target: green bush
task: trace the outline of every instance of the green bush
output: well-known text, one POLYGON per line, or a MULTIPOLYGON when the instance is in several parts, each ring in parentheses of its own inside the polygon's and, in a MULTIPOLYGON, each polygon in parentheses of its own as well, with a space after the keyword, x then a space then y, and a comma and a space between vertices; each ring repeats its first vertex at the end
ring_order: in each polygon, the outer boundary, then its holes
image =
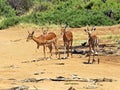
POLYGON ((0 25, 0 29, 4 29, 10 26, 14 26, 14 25, 18 24, 20 19, 16 17, 12 17, 10 18, 5 19, 7 20, 2 21, 0 25))
POLYGON ((116 9, 114 13, 114 18, 117 22, 118 23, 120 24, 120 9, 116 9))
POLYGON ((5 1, 7 0, 0 0, 0 18, 1 16, 4 17, 10 17, 15 16, 15 12, 14 9, 11 8, 13 7, 9 6, 9 4, 5 1))
MULTIPOLYGON (((58 23, 65 24, 66 22, 68 23, 70 27, 79 27, 89 25, 99 25, 97 26, 104 25, 108 25, 119 24, 120 22, 120 2, 117 0, 106 0, 106 2, 104 2, 101 0, 86 0, 84 3, 84 0, 33 0, 34 5, 30 13, 24 14, 23 16, 15 17, 14 13, 18 11, 11 9, 9 10, 11 11, 7 12, 11 14, 9 15, 10 14, 7 15, 12 16, 7 18, 1 23, 0 24, 0 28, 6 28, 13 25, 20 23, 31 23, 41 25, 48 24, 46 23, 53 24, 60 24, 58 23), (111 9, 113 12, 113 18, 109 17, 108 13, 111 9)), ((10 8, 11 8, 8 4, 7 5, 4 0, 5 5, 1 6, 4 8, 6 8, 6 5, 10 8)), ((5 11, 7 9, 4 9, 4 12, 6 16, 7 14, 5 11)), ((1 16, 4 16, 4 14, 0 13, 1 16)), ((29 4, 29 2, 31 0, 27 0, 29 4)), ((1 0, 2 2, 4 1, 2 0, 1 0)), ((0 9, 2 11, 1 7, 0 9)), ((20 8, 19 10, 21 10, 20 8)))

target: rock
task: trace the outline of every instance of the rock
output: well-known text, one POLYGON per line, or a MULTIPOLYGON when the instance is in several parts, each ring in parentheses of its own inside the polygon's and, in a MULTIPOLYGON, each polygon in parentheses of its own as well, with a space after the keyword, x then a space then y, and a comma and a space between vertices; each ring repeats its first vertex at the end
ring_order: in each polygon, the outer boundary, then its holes
POLYGON ((74 49, 72 53, 75 54, 80 54, 85 55, 86 52, 84 51, 86 50, 82 50, 74 49))
POLYGON ((20 81, 24 83, 25 82, 37 82, 41 81, 48 80, 47 78, 42 78, 38 79, 34 78, 30 78, 26 79, 20 81))
POLYGON ((29 87, 27 86, 21 85, 23 86, 19 86, 8 89, 9 90, 28 90, 29 87))
POLYGON ((34 72, 34 75, 39 75, 39 73, 38 72, 34 72))
POLYGON ((22 80, 22 82, 37 82, 36 78, 30 78, 22 80))
POLYGON ((65 65, 65 63, 56 63, 56 65, 65 65))

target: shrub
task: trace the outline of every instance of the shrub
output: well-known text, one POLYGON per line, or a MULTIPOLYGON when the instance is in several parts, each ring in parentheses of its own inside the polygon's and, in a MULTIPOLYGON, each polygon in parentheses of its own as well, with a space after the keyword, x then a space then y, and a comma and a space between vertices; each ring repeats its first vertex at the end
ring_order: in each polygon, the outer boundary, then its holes
POLYGON ((10 17, 15 16, 15 11, 11 8, 13 7, 10 7, 6 1, 7 0, 0 0, 0 16, 6 17, 10 17))
POLYGON ((7 18, 6 20, 2 21, 0 25, 0 29, 4 29, 10 26, 11 26, 15 25, 19 23, 19 18, 15 17, 10 17, 12 18, 7 18))
MULTIPOLYGON (((106 0, 104 3, 103 0, 32 0, 34 1, 28 0, 7 0, 10 1, 14 1, 18 2, 16 3, 17 5, 19 1, 20 2, 28 2, 24 4, 25 5, 20 4, 21 6, 16 10, 15 10, 13 14, 12 11, 13 9, 9 11, 11 15, 7 14, 12 17, 10 17, 2 22, 0 25, 1 28, 11 26, 20 23, 31 23, 41 25, 48 24, 60 24, 58 23, 65 24, 66 22, 68 23, 70 27, 79 27, 89 25, 108 25, 119 24, 120 22, 120 13, 119 15, 120 9, 120 4, 119 0, 106 0), (20 12, 20 13, 24 11, 24 8, 26 12, 28 12, 27 14, 23 13, 25 14, 22 16, 17 17, 17 20, 14 14, 16 12, 20 12), (113 16, 111 17, 113 18, 109 17, 108 13, 111 9, 113 12, 113 16), (28 11, 32 5, 35 5, 30 11, 29 13, 28 11), (15 20, 12 22, 8 22, 12 20, 15 20), (28 3, 28 7, 27 5, 28 3), (35 4, 32 4, 33 3, 35 4), (27 7, 24 7, 25 6, 27 7)), ((1 12, 2 10, 2 8, 0 8, 1 12)), ((2 1, 6 2, 4 0, 1 1, 4 2, 2 1)), ((0 14, 5 15, 1 13, 0 13, 0 14)), ((5 12, 6 9, 4 9, 5 12)), ((9 7, 11 8, 10 5, 9 7)), ((7 7, 3 7, 5 8, 7 7)))

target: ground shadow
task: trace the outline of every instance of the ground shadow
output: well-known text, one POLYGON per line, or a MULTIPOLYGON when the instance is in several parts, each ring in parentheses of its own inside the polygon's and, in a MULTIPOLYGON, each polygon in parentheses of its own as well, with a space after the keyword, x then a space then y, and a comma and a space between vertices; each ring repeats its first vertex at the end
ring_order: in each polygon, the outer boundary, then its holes
POLYGON ((84 62, 82 63, 85 64, 90 64, 92 63, 84 62))

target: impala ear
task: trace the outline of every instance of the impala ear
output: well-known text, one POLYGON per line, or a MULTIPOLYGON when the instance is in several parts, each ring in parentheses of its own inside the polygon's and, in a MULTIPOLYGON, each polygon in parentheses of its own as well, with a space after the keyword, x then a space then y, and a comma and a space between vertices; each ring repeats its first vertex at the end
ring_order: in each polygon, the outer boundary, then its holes
POLYGON ((65 28, 65 30, 68 26, 68 23, 66 23, 65 28))
POLYGON ((93 30, 94 30, 95 32, 96 28, 95 26, 93 30))
POLYGON ((88 30, 84 29, 85 32, 88 32, 86 31, 88 30))
POLYGON ((89 25, 87 25, 87 29, 89 32, 89 25))
POLYGON ((33 36, 34 32, 34 30, 32 33, 33 36))
POLYGON ((95 31, 96 29, 96 27, 94 25, 91 30, 91 31, 95 31))

